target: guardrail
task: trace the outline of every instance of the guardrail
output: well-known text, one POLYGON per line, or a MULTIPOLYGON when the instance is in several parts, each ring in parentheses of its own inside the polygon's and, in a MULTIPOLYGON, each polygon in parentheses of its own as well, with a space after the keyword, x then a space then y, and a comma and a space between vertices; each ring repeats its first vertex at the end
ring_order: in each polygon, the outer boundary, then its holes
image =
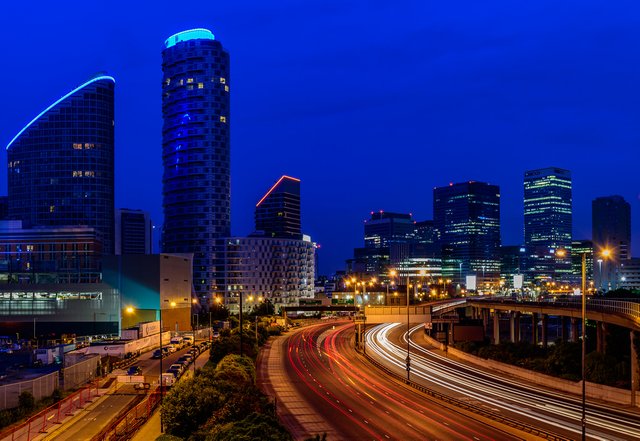
POLYGON ((475 414, 492 420, 512 428, 546 439, 556 441, 571 441, 571 439, 562 436, 519 421, 485 409, 481 409, 466 402, 439 392, 406 379, 404 376, 392 371, 365 353, 364 356, 368 361, 388 375, 414 389, 418 390, 432 398, 475 414))
POLYGON ((96 383, 73 394, 28 419, 26 422, 11 428, 4 432, 0 433, 0 441, 30 441, 45 432, 50 428, 62 423, 65 417, 73 414, 76 410, 81 409, 100 395, 98 388, 96 383))
MULTIPOLYGON (((587 301, 586 306, 588 311, 603 312, 611 314, 615 314, 628 317, 633 321, 640 324, 640 304, 636 301, 599 299, 587 297, 587 301)), ((549 305, 574 309, 580 309, 582 300, 578 295, 576 298, 550 298, 543 301, 532 302, 526 301, 518 301, 509 299, 495 298, 472 298, 466 299, 470 302, 498 302, 504 304, 513 304, 521 305, 525 304, 542 305, 549 305)))
POLYGON ((133 407, 125 408, 119 415, 115 421, 97 435, 92 438, 91 441, 115 441, 131 439, 134 433, 150 418, 160 401, 160 394, 159 389, 157 389, 149 394, 146 399, 138 403, 133 407))

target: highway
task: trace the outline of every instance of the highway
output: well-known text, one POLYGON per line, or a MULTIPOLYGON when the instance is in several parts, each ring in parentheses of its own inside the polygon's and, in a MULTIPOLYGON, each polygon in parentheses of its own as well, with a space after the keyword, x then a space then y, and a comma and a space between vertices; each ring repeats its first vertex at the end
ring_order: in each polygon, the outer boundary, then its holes
MULTIPOLYGON (((411 380, 444 394, 473 404, 499 415, 504 415, 573 439, 580 439, 581 404, 579 397, 568 395, 511 378, 506 378, 478 368, 450 359, 440 352, 428 349, 419 343, 423 326, 412 328, 411 357, 411 380)), ((629 411, 624 408, 589 402, 587 408, 587 439, 600 440, 640 440, 640 414, 636 411, 629 411)), ((391 370, 406 375, 405 362, 407 354, 406 327, 396 323, 375 326, 366 333, 367 353, 391 370)))
MULTIPOLYGON (((303 328, 286 337, 282 353, 281 366, 270 364, 267 369, 274 371, 284 369, 285 377, 282 381, 288 381, 304 399, 304 405, 296 404, 293 414, 298 413, 301 418, 308 413, 319 414, 330 427, 330 439, 359 440, 503 440, 517 438, 443 406, 381 373, 355 352, 352 345, 354 327, 351 322, 329 322, 303 328)), ((279 398, 280 406, 287 406, 286 400, 279 398)))

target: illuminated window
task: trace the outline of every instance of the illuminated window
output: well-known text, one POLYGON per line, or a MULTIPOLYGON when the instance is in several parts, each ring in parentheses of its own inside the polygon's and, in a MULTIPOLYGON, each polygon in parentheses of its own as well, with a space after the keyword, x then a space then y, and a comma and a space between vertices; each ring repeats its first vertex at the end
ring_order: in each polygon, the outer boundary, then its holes
POLYGON ((85 149, 93 149, 95 146, 95 144, 91 143, 85 143, 84 146, 85 149))
POLYGON ((55 205, 51 205, 49 208, 50 213, 56 212, 55 211, 55 205))
POLYGON ((225 91, 228 92, 229 92, 229 86, 227 85, 225 85, 225 91))
POLYGON ((34 248, 34 246, 32 245, 27 245, 26 248, 27 252, 33 252, 34 248))
POLYGON ((220 116, 220 122, 226 123, 227 122, 226 117, 227 116, 220 116))
POLYGON ((180 79, 178 84, 181 85, 185 84, 184 83, 183 79, 180 79))
POLYGON ((226 84, 226 79, 224 77, 220 77, 220 83, 225 84, 226 84))
POLYGON ((82 171, 78 171, 74 170, 72 173, 72 176, 75 177, 81 177, 82 175, 82 171))
POLYGON ((167 78, 165 82, 166 85, 170 85, 171 79, 172 78, 167 78))
POLYGON ((85 177, 95 177, 95 172, 93 171, 85 171, 84 174, 85 177))
POLYGON ((188 84, 190 84, 194 82, 194 79, 192 78, 188 78, 187 81, 188 84))
POLYGON ((83 147, 82 143, 73 143, 73 149, 77 150, 81 150, 83 147))
POLYGON ((204 88, 204 84, 202 83, 198 83, 198 89, 202 89, 204 88))

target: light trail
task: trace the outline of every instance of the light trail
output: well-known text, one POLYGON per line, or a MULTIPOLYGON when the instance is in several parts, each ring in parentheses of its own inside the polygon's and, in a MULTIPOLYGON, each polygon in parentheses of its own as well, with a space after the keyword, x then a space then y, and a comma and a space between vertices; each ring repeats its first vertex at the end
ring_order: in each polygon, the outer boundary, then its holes
POLYGON ((399 388, 398 384, 373 370, 354 353, 350 341, 354 326, 350 323, 334 330, 326 329, 326 325, 313 326, 289 337, 285 357, 293 372, 292 381, 300 386, 300 390, 315 397, 309 403, 319 401, 325 404, 317 411, 328 416, 337 429, 335 433, 347 433, 347 439, 374 439, 421 440, 425 439, 470 440, 513 439, 505 434, 468 417, 465 417, 424 398, 421 394, 409 389, 399 388), (357 433, 357 438, 352 437, 357 433))
MULTIPOLYGON (((568 431, 579 436, 581 431, 580 422, 580 405, 577 399, 558 394, 509 379, 504 378, 433 353, 416 344, 411 341, 412 380, 432 388, 436 386, 448 390, 452 396, 461 395, 498 411, 514 414, 526 419, 535 421, 543 427, 551 427, 568 431)), ((588 435, 590 439, 605 440, 619 440, 640 439, 640 427, 637 414, 625 413, 618 409, 614 412, 604 406, 599 408, 590 404, 588 418, 588 435)), ((406 347, 393 343, 388 335, 401 324, 396 323, 376 326, 366 333, 367 350, 388 365, 394 366, 398 372, 405 372, 406 347)), ((421 325, 413 328, 411 332, 421 329, 421 325)), ((406 331, 403 337, 403 344, 406 345, 406 331)))

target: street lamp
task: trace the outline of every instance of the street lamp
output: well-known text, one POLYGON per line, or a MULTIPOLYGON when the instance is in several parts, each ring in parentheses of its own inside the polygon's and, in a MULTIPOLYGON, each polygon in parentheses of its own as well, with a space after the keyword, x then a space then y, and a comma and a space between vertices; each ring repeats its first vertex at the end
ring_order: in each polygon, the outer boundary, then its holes
POLYGON ((389 284, 387 287, 387 298, 385 298, 385 306, 389 296, 389 285, 390 285, 395 285, 394 279, 397 274, 398 273, 394 270, 390 270, 389 273, 389 284))
POLYGON ((407 320, 407 355, 406 360, 407 382, 411 381, 410 380, 410 324, 409 317, 410 319, 409 313, 410 291, 409 283, 410 279, 407 273, 406 294, 406 300, 407 306, 406 304, 407 320))
MULTIPOLYGON (((581 409, 581 439, 586 440, 586 341, 587 337, 586 332, 586 300, 587 296, 586 287, 586 258, 587 252, 581 252, 581 283, 581 317, 582 321, 581 352, 581 372, 582 386, 581 409)), ((562 249, 558 249, 555 254, 561 258, 567 255, 566 250, 562 249)), ((610 250, 604 249, 601 253, 602 258, 609 258, 611 254, 610 250)), ((603 259, 597 259, 601 269, 601 266, 603 259)), ((600 276, 602 281, 602 275, 600 269, 600 276)))

